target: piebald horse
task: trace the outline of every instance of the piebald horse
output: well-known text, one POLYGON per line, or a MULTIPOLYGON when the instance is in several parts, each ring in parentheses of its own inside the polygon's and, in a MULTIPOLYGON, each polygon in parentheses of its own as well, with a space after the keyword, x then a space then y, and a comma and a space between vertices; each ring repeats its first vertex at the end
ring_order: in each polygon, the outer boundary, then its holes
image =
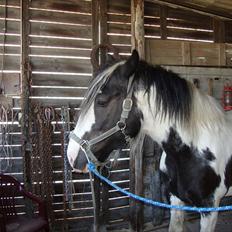
MULTIPOLYGON (((203 93, 192 84, 178 75, 159 66, 153 66, 139 59, 138 53, 135 49, 127 61, 115 61, 111 59, 106 66, 93 81, 88 89, 76 127, 71 133, 67 153, 70 164, 76 172, 87 172, 86 164, 90 161, 98 165, 106 160, 110 153, 114 150, 126 147, 128 139, 134 139, 142 132, 148 135, 162 147, 163 151, 160 163, 160 169, 170 192, 170 203, 176 205, 190 205, 200 207, 215 207, 219 206, 220 201, 229 191, 232 184, 232 121, 228 118, 214 98, 203 93)), ((208 213, 201 213, 200 226, 200 232, 210 232, 214 231, 218 215, 217 211, 208 213)), ((171 210, 171 217, 168 231, 183 231, 184 211, 171 210)))

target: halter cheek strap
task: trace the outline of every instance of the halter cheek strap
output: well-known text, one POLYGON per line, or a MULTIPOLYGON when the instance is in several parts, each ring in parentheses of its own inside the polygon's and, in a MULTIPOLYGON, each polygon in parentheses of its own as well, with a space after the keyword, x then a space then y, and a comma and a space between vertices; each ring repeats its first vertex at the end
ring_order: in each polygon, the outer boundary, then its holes
POLYGON ((122 107, 122 111, 120 119, 113 128, 110 129, 105 132, 104 133, 89 141, 79 138, 74 132, 70 132, 69 138, 73 140, 77 143, 78 143, 81 148, 84 152, 86 156, 88 162, 92 162, 97 166, 101 166, 105 164, 105 162, 103 163, 99 161, 98 160, 92 152, 91 150, 91 146, 100 142, 120 131, 122 132, 126 139, 127 139, 127 135, 125 133, 126 123, 126 119, 127 119, 132 108, 133 103, 132 98, 132 89, 131 91, 132 83, 134 78, 133 74, 129 79, 127 89, 127 97, 124 99, 122 107))

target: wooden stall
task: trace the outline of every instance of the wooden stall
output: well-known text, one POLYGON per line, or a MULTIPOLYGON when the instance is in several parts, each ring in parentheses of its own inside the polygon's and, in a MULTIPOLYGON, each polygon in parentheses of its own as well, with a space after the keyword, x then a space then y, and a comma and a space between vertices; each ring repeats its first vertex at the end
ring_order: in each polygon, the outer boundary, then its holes
MULTIPOLYGON (((232 5, 229 0, 224 0, 225 6, 217 1, 188 1, 134 0, 130 1, 120 0, 71 0, 67 1, 57 0, 1 0, 0 5, 0 106, 6 109, 6 117, 1 117, 0 146, 0 172, 9 173, 24 183, 28 189, 44 197, 44 193, 50 205, 49 214, 53 231, 90 231, 95 221, 95 231, 111 231, 123 229, 130 231, 153 231, 155 223, 160 223, 167 218, 169 214, 129 200, 127 196, 122 195, 117 191, 99 183, 98 194, 98 209, 93 209, 93 204, 89 176, 69 172, 65 159, 66 133, 74 127, 76 118, 80 109, 80 104, 95 70, 91 66, 90 55, 92 48, 100 43, 113 45, 118 51, 121 57, 125 58, 130 55, 132 48, 137 48, 141 56, 152 64, 165 66, 193 82, 197 80, 201 89, 215 97, 220 101, 224 84, 231 81, 232 73, 232 5), (50 176, 48 182, 41 176, 41 170, 50 176), (43 153, 49 154, 49 160, 39 155, 43 153), (47 188, 42 191, 40 182, 46 184, 47 188), (98 218, 94 220, 94 210, 98 213, 98 218), (44 163, 36 162, 41 157, 44 163), (2 132, 7 129, 7 134, 2 132)), ((132 156, 128 149, 123 150, 115 167, 109 171, 109 179, 121 187, 146 197, 160 199, 161 192, 150 183, 160 183, 157 173, 160 149, 153 142, 145 140, 149 148, 132 156), (142 175, 134 176, 135 170, 142 175), (139 162, 133 158, 139 156, 139 162)), ((23 214, 26 210, 19 198, 18 211, 23 214)), ((104 55, 99 59, 104 63, 104 55)))

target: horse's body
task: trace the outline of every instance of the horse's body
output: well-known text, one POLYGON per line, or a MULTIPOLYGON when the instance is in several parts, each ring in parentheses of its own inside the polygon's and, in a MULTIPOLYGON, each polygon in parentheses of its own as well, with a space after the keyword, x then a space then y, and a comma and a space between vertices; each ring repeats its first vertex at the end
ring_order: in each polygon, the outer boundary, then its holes
MULTIPOLYGON (((171 204, 180 205, 185 203, 196 206, 207 207, 219 207, 220 199, 227 194, 232 184, 232 121, 225 115, 223 111, 213 98, 202 93, 191 84, 177 75, 162 68, 149 65, 143 61, 139 61, 138 55, 136 50, 126 62, 119 62, 107 68, 99 74, 89 90, 77 125, 73 133, 80 139, 89 140, 98 136, 113 127, 122 117, 122 107, 123 101, 131 91, 133 105, 129 115, 125 120, 126 128, 115 133, 93 145, 91 149, 98 160, 104 161, 112 150, 126 146, 125 135, 134 139, 141 131, 148 135, 162 147, 163 151, 160 163, 160 169, 170 192, 171 204), (133 80, 130 90, 127 87, 129 78, 133 80)), ((68 156, 71 166, 79 171, 86 171, 87 158, 75 139, 70 139, 68 150, 68 156)), ((217 212, 201 213, 201 231, 213 232, 217 219, 217 212)), ((180 211, 172 210, 169 231, 183 231, 184 212, 180 211)))

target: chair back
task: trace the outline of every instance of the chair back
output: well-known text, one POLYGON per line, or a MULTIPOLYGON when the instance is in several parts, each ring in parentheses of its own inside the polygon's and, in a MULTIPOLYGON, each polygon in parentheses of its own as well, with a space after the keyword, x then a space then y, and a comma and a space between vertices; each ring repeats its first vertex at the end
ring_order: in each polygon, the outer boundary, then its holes
POLYGON ((10 218, 14 216, 16 216, 17 212, 16 211, 16 205, 17 197, 21 196, 20 195, 20 191, 22 187, 18 181, 13 177, 8 175, 0 174, 0 214, 3 215, 3 216, 5 220, 10 218))

